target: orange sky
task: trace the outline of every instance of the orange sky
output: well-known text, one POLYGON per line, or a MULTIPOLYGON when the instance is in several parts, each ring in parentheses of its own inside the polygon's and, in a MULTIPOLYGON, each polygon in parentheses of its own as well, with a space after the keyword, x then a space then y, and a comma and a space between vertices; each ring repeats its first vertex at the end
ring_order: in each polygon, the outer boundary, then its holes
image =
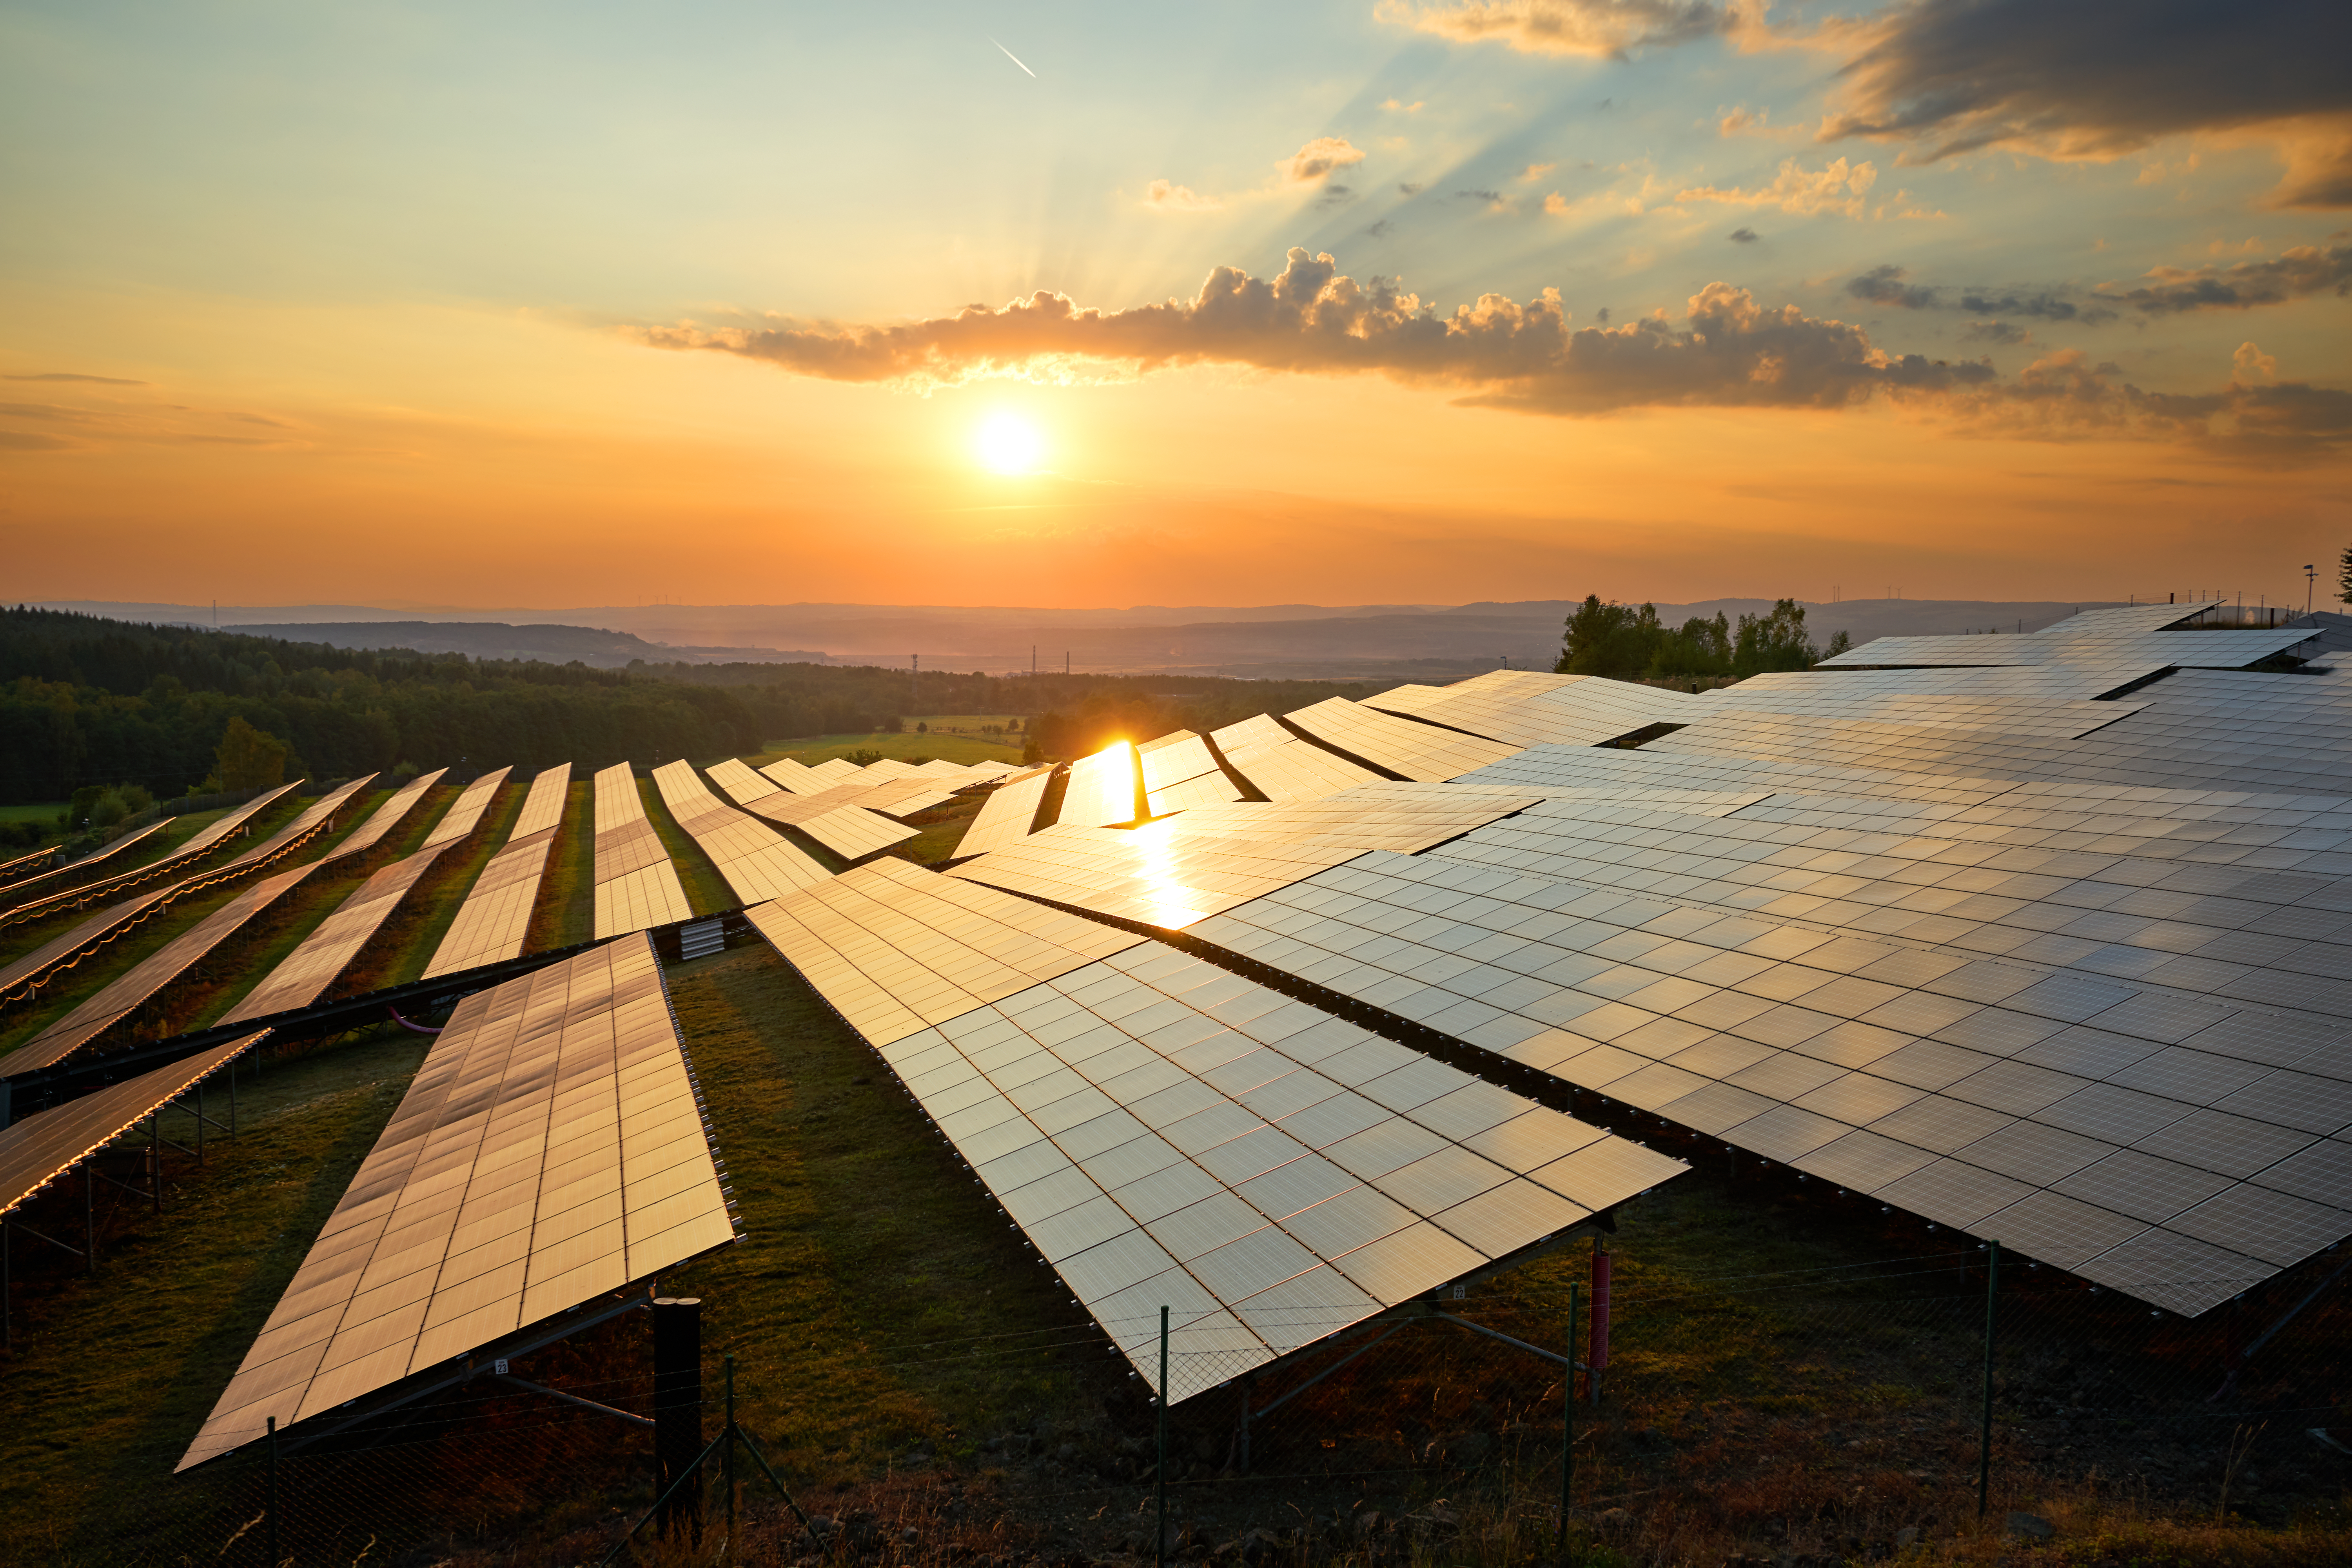
MULTIPOLYGON (((453 163, 445 186, 403 184, 400 207, 357 211, 405 136, 313 101, 278 103, 267 59, 216 89, 243 116, 183 130, 225 154, 169 193, 129 131, 64 153, 84 183, 24 176, 30 223, 0 255, 0 526, 16 598, 551 607, 628 603, 1265 604, 1757 595, 2070 599, 2201 589, 2301 600, 2303 562, 2332 560, 2347 541, 2346 300, 2325 268, 2352 276, 2340 210, 2280 207, 2280 146, 2189 127, 2089 162, 2018 151, 1904 169, 1899 147, 1763 139, 1718 114, 1717 95, 1821 99, 1820 62, 1706 44, 1749 80, 1677 89, 1683 165, 1656 152, 1631 174, 1576 117, 1612 82, 1679 83, 1663 47, 1620 60, 1452 37, 1441 5, 1408 27, 1344 7, 1363 83, 1296 112, 1254 101, 1230 148, 1160 135, 1112 169, 972 165, 997 182, 945 216, 876 205, 826 172, 781 172, 803 220, 755 232, 700 178, 655 218, 583 200, 528 231, 453 163), (1547 280, 1562 286, 1560 336, 1531 375, 1465 330, 1437 369, 1417 368, 1413 313, 1357 322, 1336 355, 1306 326, 1210 330, 1189 302, 1213 264, 1272 279, 1289 244, 1332 246, 1345 294, 1369 285, 1408 216, 1432 212, 1408 259, 1439 322, 1489 287, 1535 310, 1547 280), (1626 323, 1662 310, 1653 344, 1696 366, 1736 319, 1695 304, 1715 281, 1752 302, 1756 358, 1666 392, 1587 354, 1637 347, 1626 323), (1188 363, 1160 369, 997 307, 1038 287, 1067 291, 1188 363), (236 153, 295 142, 314 119, 360 149, 296 201, 284 170, 241 167, 236 153), (2276 299, 2214 310, 2150 300, 2167 279, 2289 278, 2276 299), (1886 389, 1823 401, 1801 390, 1808 343, 1832 343, 1886 389), (921 375, 814 367, 887 330, 920 345, 921 375), (975 436, 1010 416, 1043 444, 1034 472, 992 473, 975 436), (647 331, 684 321, 697 337, 737 328, 760 357, 649 347, 647 331), (1906 390, 1894 363, 1982 362, 1978 383, 1906 390), (1993 304, 2019 320, 1979 321, 1969 280, 2025 278, 1993 304), (2251 442, 2252 420, 2294 419, 2291 441, 2251 442)), ((47 66, 98 97, 139 91, 146 48, 57 18, 10 23, 22 72, 47 66)), ((1022 133, 1093 158, 1093 100, 1037 110, 1022 133)), ((376 82, 421 92, 446 65, 391 59, 376 82)), ((615 194, 655 205, 653 174, 614 154, 615 194)), ((876 179, 905 170, 903 144, 843 151, 876 179)), ((516 160, 530 133, 521 112, 480 133, 516 160)), ((290 78, 327 44, 297 37, 275 58, 290 78)), ((950 102, 903 132, 954 123, 950 102)))

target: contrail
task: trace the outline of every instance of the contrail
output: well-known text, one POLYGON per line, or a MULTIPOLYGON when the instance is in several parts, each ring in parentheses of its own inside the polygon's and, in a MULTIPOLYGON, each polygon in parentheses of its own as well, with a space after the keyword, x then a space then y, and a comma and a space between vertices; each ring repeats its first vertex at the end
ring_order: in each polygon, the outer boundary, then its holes
POLYGON ((1002 44, 991 37, 990 41, 1003 52, 1018 67, 1034 79, 1037 78, 1035 73, 1002 44))

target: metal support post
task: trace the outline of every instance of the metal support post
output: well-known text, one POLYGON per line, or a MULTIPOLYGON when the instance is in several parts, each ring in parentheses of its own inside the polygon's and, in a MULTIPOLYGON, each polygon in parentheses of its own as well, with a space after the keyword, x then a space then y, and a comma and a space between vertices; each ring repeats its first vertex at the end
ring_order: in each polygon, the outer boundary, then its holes
POLYGON ((723 1359, 727 1442, 722 1451, 722 1482, 726 1490, 727 1531, 725 1550, 727 1562, 731 1565, 736 1560, 737 1500, 734 1465, 734 1441, 737 1432, 734 1407, 734 1356, 730 1352, 723 1359))
POLYGON ((153 1212, 160 1215, 161 1209, 161 1146, 159 1112, 152 1112, 149 1119, 151 1132, 149 1161, 151 1182, 151 1195, 153 1212))
POLYGON ((279 1501, 277 1426, 277 1418, 271 1415, 268 1419, 268 1483, 266 1542, 270 1568, 278 1568, 283 1562, 279 1543, 279 1501))
POLYGON ((85 1203, 86 1264, 88 1273, 94 1275, 97 1270, 97 1245, 94 1217, 94 1192, 95 1177, 92 1168, 90 1156, 85 1156, 82 1164, 84 1179, 85 1203))
POLYGON ((0 1217, 0 1347, 13 1347, 13 1268, 12 1247, 14 1226, 4 1217, 0 1217))
MULTIPOLYGON (((1576 1393, 1574 1385, 1575 1369, 1572 1363, 1563 1370, 1563 1438, 1560 1507, 1558 1538, 1561 1558, 1565 1562, 1567 1536, 1574 1476, 1574 1456, 1576 1393)), ((1577 1335, 1580 1304, 1578 1284, 1571 1283, 1569 1289, 1569 1319, 1567 1342, 1572 1352, 1577 1335)))
POLYGON ((1255 1375, 1254 1372, 1244 1374, 1239 1381, 1240 1413, 1240 1428, 1238 1437, 1238 1473, 1245 1478, 1250 1472, 1250 1454, 1251 1399, 1255 1386, 1255 1375))
POLYGON ((1611 1321, 1611 1279, 1612 1259, 1601 1237, 1595 1237, 1591 1265, 1591 1341, 1587 1359, 1589 1399, 1597 1408, 1602 1397, 1602 1375, 1608 1366, 1611 1321))
POLYGON ((1156 1468, 1157 1520, 1155 1560, 1158 1568, 1166 1568, 1168 1540, 1167 1504, 1167 1412, 1168 1406, 1169 1308, 1163 1305, 1160 1310, 1157 1411, 1157 1460, 1156 1468))
POLYGON ((691 1531, 699 1521, 702 1502, 698 1474, 688 1479, 703 1452, 699 1300, 662 1298, 653 1301, 655 1374, 654 1415, 657 1487, 668 1499, 660 1524, 665 1532, 682 1525, 691 1531))
POLYGON ((1998 1279, 2001 1243, 1993 1239, 1988 1243, 1988 1277, 1986 1300, 1978 1517, 1983 1518, 1988 1510, 1994 1391, 1998 1279))
POLYGON ((205 1082, 201 1079, 195 1086, 196 1104, 195 1152, 199 1166, 204 1163, 204 1141, 206 1118, 205 1114, 205 1082))

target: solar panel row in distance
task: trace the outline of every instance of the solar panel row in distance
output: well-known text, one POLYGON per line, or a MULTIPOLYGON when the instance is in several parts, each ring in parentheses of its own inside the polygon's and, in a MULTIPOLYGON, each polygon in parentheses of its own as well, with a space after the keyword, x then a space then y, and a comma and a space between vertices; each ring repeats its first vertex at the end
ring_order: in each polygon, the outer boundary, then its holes
POLYGON ((709 858, 740 903, 747 904, 779 896, 828 877, 827 870, 766 825, 725 804, 709 791, 691 765, 681 759, 655 769, 654 777, 672 815, 709 858))
POLYGON ((1420 719, 1517 746, 1548 743, 1595 745, 1661 722, 1687 722, 1694 700, 1687 693, 1600 678, 1523 670, 1496 670, 1444 687, 1403 685, 1367 700, 1365 706, 1393 714, 1420 719))
POLYGON ((692 910, 669 857, 646 811, 630 764, 624 762, 594 774, 594 931, 598 940, 691 919, 692 910))
POLYGON ((1286 723, 1329 748, 1359 758, 1398 777, 1428 782, 1449 779, 1506 758, 1522 748, 1388 713, 1339 698, 1331 698, 1286 715, 1286 723))
POLYGON ((1096 927, 1006 895, 884 862, 751 913, 753 922, 882 1055, 1002 1207, 1146 1379, 1157 1384, 1160 1309, 1171 1309, 1170 1400, 1177 1402, 1539 1243, 1686 1168, 1183 953, 1096 927))
POLYGON ((1316 800, 1382 779, 1382 775, 1294 735, 1271 716, 1260 715, 1213 731, 1210 739, 1232 768, 1268 800, 1278 802, 1316 800))
MULTIPOLYGON (((267 878, 247 889, 96 993, 0 1062, 0 1078, 54 1064, 104 1033, 182 975, 221 943, 325 865, 373 846, 415 803, 438 774, 426 774, 394 795, 370 818, 319 858, 267 878)), ((320 826, 368 781, 361 779, 323 798, 304 816, 317 816, 320 826)))
POLYGON ((638 933, 463 1000, 177 1468, 185 1469, 262 1436, 272 1416, 281 1427, 339 1407, 729 1242, 734 1235, 650 939, 638 933))
POLYGON ((559 832, 572 767, 565 762, 537 774, 506 843, 472 885, 423 976, 431 978, 520 956, 544 871, 559 832))
MULTIPOLYGON (((44 890, 52 878, 72 877, 76 868, 69 866, 26 881, 7 891, 10 906, 0 913, 0 924, 38 918, 61 908, 82 906, 179 868, 244 828, 254 816, 260 815, 305 781, 297 781, 261 795, 212 822, 173 852, 152 863, 97 882, 55 890, 44 890)), ((229 863, 236 865, 250 856, 229 863)))
POLYGON ((959 841, 955 853, 959 858, 982 855, 1028 837, 1056 767, 1049 763, 1007 779, 988 795, 959 841))

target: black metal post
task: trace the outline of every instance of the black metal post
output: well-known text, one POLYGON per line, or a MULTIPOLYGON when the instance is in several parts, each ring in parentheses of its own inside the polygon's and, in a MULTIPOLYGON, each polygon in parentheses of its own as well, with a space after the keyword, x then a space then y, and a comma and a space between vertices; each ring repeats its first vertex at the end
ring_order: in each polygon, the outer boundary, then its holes
POLYGON ((1994 1392, 1998 1276, 2001 1244, 1996 1239, 1988 1242, 1988 1278, 1986 1300, 1979 1495, 1979 1517, 1983 1518, 1988 1511, 1994 1392))
POLYGON ((730 1353, 724 1357, 725 1417, 725 1446, 722 1451, 722 1479, 726 1491, 727 1527, 726 1559, 730 1565, 736 1562, 736 1487, 734 1467, 734 1442, 737 1431, 734 1410, 734 1356, 730 1353))
POLYGON ((195 1153, 200 1166, 204 1162, 204 1144, 206 1118, 205 1112, 205 1081, 200 1079, 195 1087, 196 1103, 195 1153))
POLYGON ((277 1429, 277 1418, 272 1415, 268 1418, 268 1492, 266 1516, 266 1540, 269 1568, 278 1568, 283 1561, 279 1546, 279 1501, 277 1429))
MULTIPOLYGON (((665 1491, 695 1467, 703 1450, 699 1300, 662 1298, 653 1301, 655 1375, 654 1414, 657 1490, 665 1491)), ((701 1489, 697 1478, 672 1494, 660 1524, 665 1532, 682 1525, 691 1531, 701 1518, 701 1489)))
POLYGON ((1571 1282, 1569 1292, 1569 1316, 1567 1342, 1570 1348, 1570 1364, 1563 1370, 1563 1394, 1564 1405, 1561 1497, 1558 1539, 1563 1563, 1566 1555, 1567 1535, 1574 1472, 1574 1415, 1576 1404, 1574 1352, 1579 1324, 1580 1308, 1579 1286, 1571 1282))
POLYGON ((1169 1308, 1164 1304, 1160 1310, 1159 1357, 1159 1384, 1157 1392, 1157 1460, 1156 1468, 1157 1520, 1155 1560, 1158 1568, 1166 1568, 1168 1542, 1167 1507, 1167 1414, 1168 1405, 1169 1308))
POLYGON ((13 1226, 4 1217, 0 1217, 0 1346, 13 1346, 13 1260, 12 1256, 13 1226))
POLYGON ((93 1156, 85 1156, 82 1163, 85 1194, 86 1265, 88 1273, 94 1275, 96 1271, 97 1247, 94 1219, 94 1190, 95 1175, 90 1163, 93 1156))
POLYGON ((1250 1473, 1251 1398, 1255 1385, 1255 1373, 1244 1373, 1238 1383, 1240 1404, 1240 1426, 1238 1447, 1238 1470, 1244 1477, 1250 1473))

